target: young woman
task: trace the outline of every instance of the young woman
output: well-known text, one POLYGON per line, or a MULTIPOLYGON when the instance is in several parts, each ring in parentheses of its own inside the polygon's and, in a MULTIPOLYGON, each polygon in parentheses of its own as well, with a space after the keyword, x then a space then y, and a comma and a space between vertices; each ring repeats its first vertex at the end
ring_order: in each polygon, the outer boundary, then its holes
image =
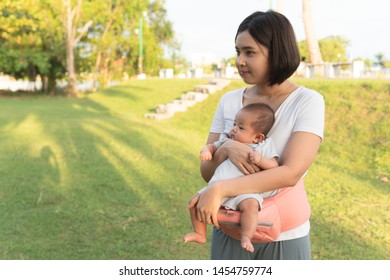
MULTIPOLYGON (((296 71, 300 61, 300 56, 292 26, 286 17, 274 11, 267 12, 256 12, 246 18, 240 25, 236 34, 235 41, 237 54, 236 65, 243 80, 251 86, 226 93, 221 99, 212 123, 207 143, 212 143, 218 140, 220 134, 228 132, 232 128, 235 115, 242 107, 252 103, 266 103, 275 111, 275 123, 268 135, 274 140, 277 152, 280 156, 278 167, 258 172, 259 168, 249 161, 250 148, 237 141, 226 141, 215 153, 212 160, 201 162, 201 172, 204 179, 209 181, 220 163, 229 158, 246 176, 216 182, 205 191, 191 200, 188 206, 196 208, 196 216, 201 222, 214 225, 211 253, 211 259, 310 259, 310 222, 306 217, 303 222, 301 218, 311 214, 293 210, 289 215, 283 214, 289 211, 281 211, 282 222, 293 226, 281 233, 277 240, 271 242, 254 244, 254 252, 252 253, 241 249, 240 241, 226 235, 219 227, 217 216, 223 197, 237 196, 246 193, 262 193, 285 187, 295 188, 296 192, 305 192, 303 188, 295 187, 302 184, 302 179, 312 163, 323 139, 324 121, 324 99, 319 93, 293 83, 287 79, 296 71)), ((291 196, 283 206, 282 209, 310 209, 307 199, 302 203, 297 203, 291 192, 286 192, 287 197, 291 196)))
MULTIPOLYGON (((249 158, 250 162, 264 170, 278 166, 278 155, 271 138, 266 138, 266 136, 274 124, 275 119, 273 110, 268 105, 260 103, 253 103, 242 108, 237 114, 234 121, 234 125, 228 136, 222 134, 222 139, 212 144, 208 144, 201 150, 200 157, 201 160, 211 160, 214 153, 226 140, 230 139, 244 143, 249 146, 252 150, 249 158)), ((253 253, 254 248, 251 241, 255 235, 258 223, 258 213, 262 206, 263 199, 277 194, 277 190, 276 192, 243 194, 239 196, 223 198, 222 205, 225 209, 239 210, 241 212, 240 219, 240 235, 241 245, 243 249, 253 253)), ((196 208, 190 208, 190 215, 194 231, 185 235, 184 242, 191 242, 206 243, 206 224, 199 221, 196 217, 196 208)), ((216 181, 243 176, 245 175, 227 158, 224 162, 219 165, 208 184, 211 185, 216 181)), ((204 191, 207 187, 201 189, 198 193, 204 191)))

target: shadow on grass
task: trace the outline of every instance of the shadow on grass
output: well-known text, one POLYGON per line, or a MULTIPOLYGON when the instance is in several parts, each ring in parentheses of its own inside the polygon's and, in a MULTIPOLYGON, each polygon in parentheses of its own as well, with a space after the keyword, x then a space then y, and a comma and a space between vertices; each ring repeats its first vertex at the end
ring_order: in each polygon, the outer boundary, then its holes
MULTIPOLYGON (((52 101, 48 104, 29 101, 28 107, 22 107, 10 118, 1 121, 0 130, 10 134, 1 141, 5 144, 1 158, 3 163, 0 171, 7 182, 2 191, 0 211, 7 222, 2 225, 1 251, 0 258, 5 259, 179 259, 186 256, 177 236, 188 216, 185 207, 189 194, 177 186, 192 179, 190 172, 182 167, 197 167, 197 161, 188 149, 183 149, 175 135, 157 126, 150 127, 140 122, 118 118, 106 107, 87 99, 76 100, 68 99, 52 101), (35 156, 29 141, 15 142, 13 131, 25 123, 30 116, 42 128, 41 135, 50 139, 32 146, 39 146, 39 157, 35 156), (155 141, 161 141, 157 146, 155 141)), ((30 132, 23 134, 29 136, 30 132)))
POLYGON ((109 95, 111 97, 120 97, 131 100, 131 101, 135 101, 139 99, 138 93, 141 92, 147 93, 148 92, 148 88, 139 86, 134 86, 126 84, 127 85, 119 85, 105 89, 104 89, 100 92, 105 95, 109 95), (137 91, 137 94, 136 94, 132 92, 137 91))

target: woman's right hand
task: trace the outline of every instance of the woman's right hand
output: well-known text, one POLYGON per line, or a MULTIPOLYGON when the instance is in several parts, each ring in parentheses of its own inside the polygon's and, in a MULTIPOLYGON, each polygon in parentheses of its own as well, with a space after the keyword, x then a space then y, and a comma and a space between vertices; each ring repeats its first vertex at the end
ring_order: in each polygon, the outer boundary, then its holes
POLYGON ((219 229, 219 225, 217 217, 218 211, 220 207, 222 199, 221 187, 217 185, 220 182, 216 182, 212 185, 199 194, 197 194, 190 199, 188 206, 190 208, 196 208, 196 216, 198 220, 205 224, 213 224, 219 229))
POLYGON ((219 148, 221 149, 225 149, 225 151, 228 155, 229 159, 231 160, 234 165, 236 165, 239 170, 246 175, 252 174, 256 172, 260 171, 260 168, 256 165, 251 162, 249 156, 252 150, 249 146, 240 142, 232 140, 228 140, 219 148))

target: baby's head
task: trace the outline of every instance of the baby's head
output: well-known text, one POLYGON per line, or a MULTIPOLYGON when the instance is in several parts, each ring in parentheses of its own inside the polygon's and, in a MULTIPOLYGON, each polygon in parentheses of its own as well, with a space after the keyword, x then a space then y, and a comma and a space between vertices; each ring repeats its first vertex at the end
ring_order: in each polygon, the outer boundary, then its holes
POLYGON ((230 137, 235 140, 245 143, 258 143, 263 141, 275 122, 275 118, 273 110, 267 105, 263 103, 254 103, 248 105, 244 107, 236 114, 235 123, 230 133, 230 137))
POLYGON ((267 135, 268 133, 271 129, 275 121, 275 118, 274 113, 270 106, 266 104, 262 103, 254 103, 246 106, 241 109, 242 112, 246 112, 252 116, 252 118, 250 118, 252 128, 258 133, 263 133, 261 134, 267 135))

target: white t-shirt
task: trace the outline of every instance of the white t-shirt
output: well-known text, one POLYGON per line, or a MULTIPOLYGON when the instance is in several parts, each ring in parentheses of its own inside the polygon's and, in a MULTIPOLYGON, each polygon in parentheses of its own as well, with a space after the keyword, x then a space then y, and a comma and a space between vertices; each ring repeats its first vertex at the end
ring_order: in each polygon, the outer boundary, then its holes
MULTIPOLYGON (((213 175, 208 184, 210 187, 215 181, 240 177, 245 175, 229 160, 231 159, 228 158, 220 164, 215 171, 214 175, 213 175)), ((271 158, 279 158, 279 154, 278 154, 271 138, 267 137, 264 141, 258 144, 246 144, 254 150, 261 153, 264 157, 271 158)))
MULTIPOLYGON (((319 136, 323 139, 324 127, 324 122, 325 108, 323 96, 317 92, 301 86, 291 93, 280 106, 275 113, 275 123, 267 137, 272 137, 277 153, 281 156, 292 133, 300 131, 309 132, 319 136)), ((229 92, 222 96, 215 114, 210 130, 211 133, 228 133, 233 126, 236 114, 243 106, 243 95, 245 88, 229 92)), ((307 222, 297 228, 283 233, 279 236, 278 240, 285 240, 298 238, 307 235, 310 229, 310 224, 308 220, 307 222)))

